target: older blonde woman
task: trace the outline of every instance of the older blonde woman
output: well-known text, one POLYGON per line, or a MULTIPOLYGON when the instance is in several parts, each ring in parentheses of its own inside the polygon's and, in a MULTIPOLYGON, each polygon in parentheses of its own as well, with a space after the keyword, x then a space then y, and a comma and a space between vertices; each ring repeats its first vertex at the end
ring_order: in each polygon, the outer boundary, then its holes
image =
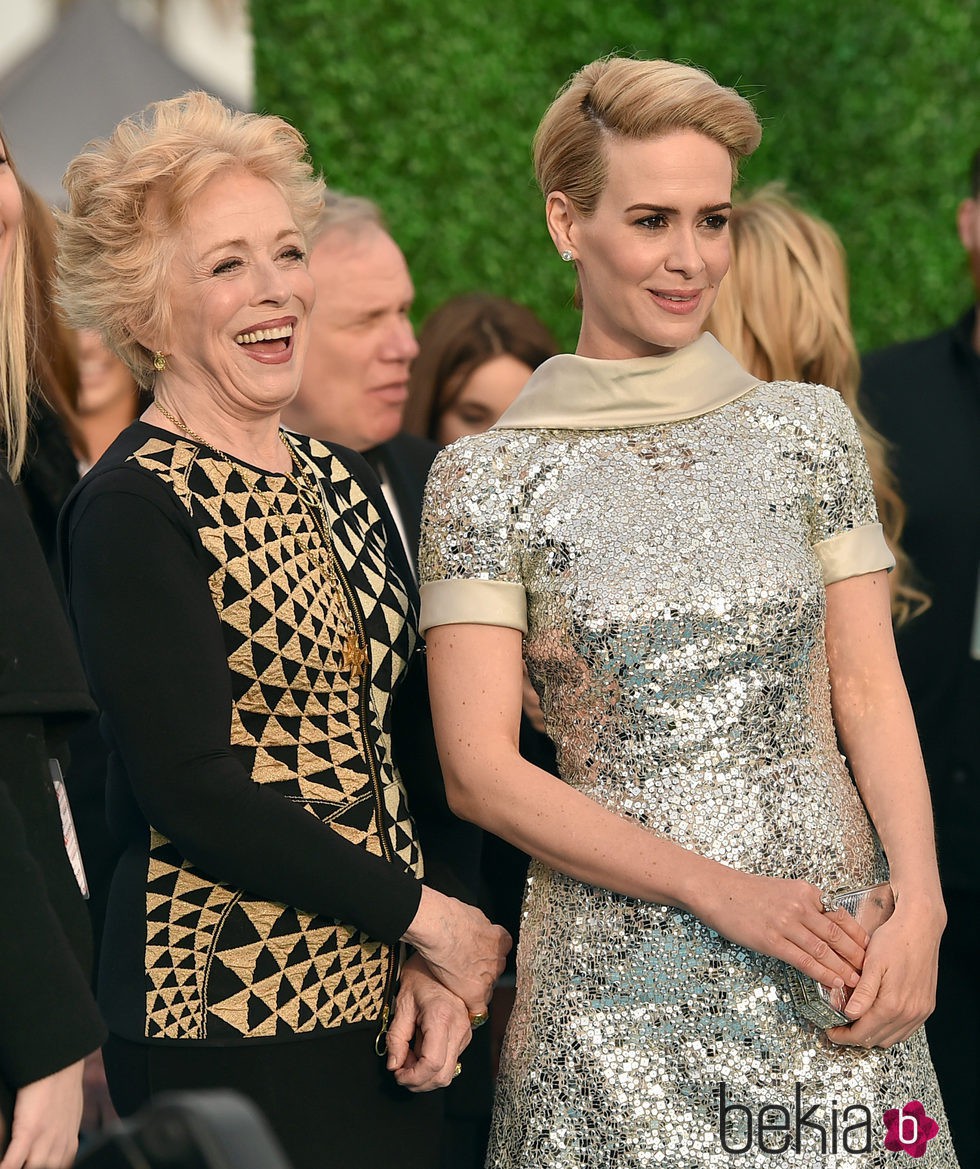
POLYGON ((412 580, 377 482, 354 453, 284 433, 278 413, 297 391, 314 292, 306 264, 306 237, 319 211, 321 183, 312 176, 301 135, 278 118, 233 113, 201 93, 154 106, 78 157, 69 167, 61 252, 63 301, 71 324, 97 329, 154 397, 152 406, 107 451, 66 507, 63 526, 70 608, 111 751, 109 807, 116 831, 128 842, 112 883, 103 944, 99 995, 111 1030, 105 1058, 114 1101, 124 1114, 161 1089, 223 1084, 240 1088, 264 1109, 298 1169, 322 1165, 355 1147, 360 1165, 430 1165, 439 1141, 434 1098, 408 1094, 448 1083, 501 965, 509 940, 479 912, 426 885, 409 796, 391 737, 392 709, 415 646, 412 580), (401 942, 416 950, 402 965, 401 942))

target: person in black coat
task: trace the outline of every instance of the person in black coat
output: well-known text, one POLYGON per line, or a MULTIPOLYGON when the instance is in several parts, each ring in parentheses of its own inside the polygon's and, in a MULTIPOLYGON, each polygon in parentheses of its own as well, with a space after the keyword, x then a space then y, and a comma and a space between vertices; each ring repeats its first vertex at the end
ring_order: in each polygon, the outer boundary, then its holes
POLYGON ((18 182, 0 140, 0 352, 5 356, 0 368, 0 561, 0 935, 0 1142, 3 1169, 19 1169, 26 1163, 58 1169, 71 1163, 76 1147, 82 1100, 82 1060, 102 1043, 105 1031, 87 982, 91 940, 80 888, 85 874, 69 860, 70 827, 59 810, 60 775, 67 732, 93 709, 58 597, 14 480, 23 460, 27 418, 27 364, 23 338, 25 246, 20 228, 22 203, 18 182))
MULTIPOLYGON (((940 870, 948 918, 940 955, 936 1010, 925 1026, 963 1169, 980 1167, 980 1144, 976 1139, 976 1103, 980 1089, 976 1053, 980 1037, 980 1008, 976 994, 976 972, 980 962, 980 915, 977 911, 980 875, 980 570, 980 306, 975 303, 955 324, 932 335, 869 353, 863 359, 862 397, 869 417, 894 447, 894 464, 908 512, 902 541, 933 603, 923 615, 897 631, 897 647, 915 714, 933 798, 940 870)), ((980 302, 980 150, 971 161, 971 195, 960 203, 957 222, 980 302)))

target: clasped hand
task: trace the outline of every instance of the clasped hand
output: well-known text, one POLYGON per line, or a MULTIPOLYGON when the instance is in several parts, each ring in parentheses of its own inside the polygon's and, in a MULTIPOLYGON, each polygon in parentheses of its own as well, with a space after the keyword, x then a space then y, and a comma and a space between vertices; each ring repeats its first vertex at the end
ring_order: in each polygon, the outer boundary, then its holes
POLYGON ((470 1015, 480 1014, 489 1002, 496 980, 502 972, 511 944, 510 934, 501 927, 490 922, 479 909, 424 886, 417 914, 402 938, 421 954, 433 975, 448 989, 462 999, 470 1015))
POLYGON ((819 889, 807 882, 764 877, 728 869, 708 893, 706 909, 697 915, 714 930, 738 944, 779 959, 831 988, 852 988, 844 1013, 855 1021, 825 1032, 833 1043, 866 1047, 888 1047, 906 1038, 924 1022, 934 1007, 939 940, 943 929, 943 913, 933 903, 899 899, 894 915, 871 936, 842 907, 829 914, 823 908, 819 889))
POLYGON ((894 914, 876 930, 868 945, 860 981, 854 988, 843 1011, 854 1022, 827 1031, 827 1037, 836 1044, 887 1048, 905 1039, 923 1024, 934 1009, 937 977, 939 943, 945 922, 943 909, 932 904, 917 904, 899 897, 894 914))
POLYGON ((453 1078, 459 1056, 469 1043, 472 1035, 470 1016, 463 1001, 435 978, 420 955, 416 954, 406 962, 403 968, 394 1014, 387 1035, 387 1068, 394 1073, 395 1081, 410 1091, 421 1092, 447 1086, 453 1078))
POLYGON ((706 895, 706 908, 696 914, 706 924, 728 939, 747 948, 779 959, 829 987, 855 987, 859 984, 869 938, 867 932, 843 908, 827 914, 824 910, 819 889, 806 881, 772 878, 726 869, 706 895))

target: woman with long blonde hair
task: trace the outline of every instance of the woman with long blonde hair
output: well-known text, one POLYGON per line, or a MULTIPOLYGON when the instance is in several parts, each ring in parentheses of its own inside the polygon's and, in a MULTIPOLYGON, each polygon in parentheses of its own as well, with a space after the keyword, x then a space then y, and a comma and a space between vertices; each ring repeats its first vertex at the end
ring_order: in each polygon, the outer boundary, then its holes
POLYGON ((863 415, 857 399, 861 365, 851 326, 846 255, 841 240, 830 224, 798 206, 780 183, 771 183, 735 204, 730 221, 731 269, 721 286, 706 327, 750 372, 768 381, 792 380, 836 388, 853 414, 865 448, 881 524, 897 563, 889 579, 893 619, 900 625, 928 606, 929 598, 911 584, 911 565, 899 542, 906 511, 888 461, 887 444, 863 415))
POLYGON ((23 465, 28 427, 28 340, 25 322, 25 273, 27 268, 21 188, 0 138, 0 547, 0 826, 0 1126, 0 1165, 5 1169, 34 1165, 60 1169, 73 1163, 82 1108, 82 1059, 99 1047, 105 1033, 83 970, 90 946, 88 919, 76 882, 85 880, 80 870, 74 873, 65 845, 71 831, 59 816, 56 790, 64 733, 92 708, 67 625, 14 480, 23 465))

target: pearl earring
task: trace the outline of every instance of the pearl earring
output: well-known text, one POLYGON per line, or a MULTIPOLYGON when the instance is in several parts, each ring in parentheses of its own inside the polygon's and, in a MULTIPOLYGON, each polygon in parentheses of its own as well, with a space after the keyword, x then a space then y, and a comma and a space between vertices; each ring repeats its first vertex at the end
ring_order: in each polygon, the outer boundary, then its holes
POLYGON ((566 262, 572 261, 573 257, 572 251, 567 249, 561 252, 561 259, 566 262))

